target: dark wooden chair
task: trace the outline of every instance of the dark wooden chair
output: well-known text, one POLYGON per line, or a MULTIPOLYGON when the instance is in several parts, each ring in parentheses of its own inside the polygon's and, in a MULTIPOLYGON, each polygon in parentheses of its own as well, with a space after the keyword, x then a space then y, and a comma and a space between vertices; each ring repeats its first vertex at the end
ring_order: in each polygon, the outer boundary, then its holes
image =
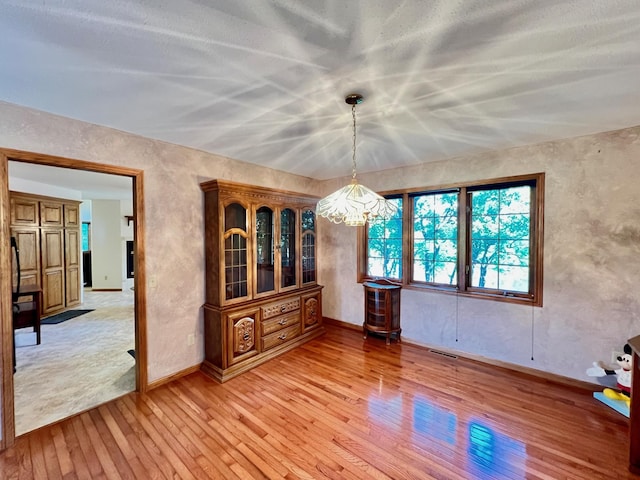
POLYGON ((13 313, 12 318, 14 331, 12 336, 13 346, 13 355, 14 373, 16 369, 15 331, 22 328, 32 327, 36 335, 36 341, 38 345, 41 343, 41 312, 40 308, 41 302, 41 289, 36 285, 16 287, 12 296, 12 303, 13 313))
POLYGON ((16 369, 15 329, 28 327, 33 327, 36 336, 37 344, 41 344, 41 325, 40 320, 41 316, 42 290, 38 285, 21 285, 20 255, 16 238, 13 236, 10 237, 10 244, 13 257, 12 264, 12 316, 13 330, 12 334, 13 358, 14 373, 16 369))
MULTIPOLYGON (((37 344, 41 344, 41 326, 38 301, 33 296, 31 300, 24 300, 13 303, 13 326, 14 330, 28 327, 32 327, 36 335, 36 340, 37 344)), ((34 295, 39 295, 39 292, 35 292, 34 295)))

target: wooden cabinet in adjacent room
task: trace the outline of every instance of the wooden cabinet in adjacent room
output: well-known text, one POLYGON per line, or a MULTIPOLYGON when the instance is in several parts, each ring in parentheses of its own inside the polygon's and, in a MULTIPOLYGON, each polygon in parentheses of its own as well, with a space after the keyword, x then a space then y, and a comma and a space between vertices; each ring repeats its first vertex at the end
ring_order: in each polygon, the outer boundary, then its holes
POLYGON ((24 226, 35 227, 40 227, 40 208, 38 200, 32 197, 21 197, 11 192, 10 202, 11 213, 10 215, 11 221, 10 223, 12 227, 24 226))
POLYGON ((201 183, 205 201, 206 302, 204 306, 205 318, 205 360, 202 368, 205 373, 222 382, 322 334, 322 286, 317 284, 316 269, 316 230, 315 205, 318 199, 302 194, 218 180, 201 183))
POLYGON ((81 245, 79 202, 16 192, 10 192, 11 216, 11 235, 15 237, 19 249, 21 272, 21 285, 39 285, 42 290, 42 314, 51 314, 79 304, 81 289, 80 253, 81 245))
POLYGON ((59 228, 63 226, 63 205, 61 201, 49 199, 39 199, 40 213, 40 227, 52 227, 59 228))
POLYGON ((19 249, 21 274, 21 285, 40 285, 40 229, 31 227, 15 227, 11 226, 11 236, 15 237, 17 245, 19 249))
POLYGON ((80 262, 81 262, 82 235, 80 229, 67 228, 65 230, 65 250, 64 254, 65 264, 65 299, 67 308, 81 303, 81 287, 82 283, 80 262))
POLYGON ((43 293, 43 298, 42 313, 48 313, 54 311, 63 309, 65 305, 64 234, 62 228, 42 228, 40 232, 41 248, 41 285, 43 293))

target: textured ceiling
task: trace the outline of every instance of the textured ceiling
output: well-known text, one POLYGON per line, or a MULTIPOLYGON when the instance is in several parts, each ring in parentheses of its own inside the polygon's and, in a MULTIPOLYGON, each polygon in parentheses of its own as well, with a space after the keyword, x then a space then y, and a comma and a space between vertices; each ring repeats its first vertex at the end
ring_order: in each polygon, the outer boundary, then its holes
POLYGON ((448 0, 419 1, 359 0, 144 0, 0 0, 0 96, 1 100, 318 179, 348 175, 351 171, 351 112, 344 95, 359 91, 366 99, 358 109, 358 172, 364 172, 433 161, 489 150, 640 125, 640 4, 639 0, 510 1, 448 0))

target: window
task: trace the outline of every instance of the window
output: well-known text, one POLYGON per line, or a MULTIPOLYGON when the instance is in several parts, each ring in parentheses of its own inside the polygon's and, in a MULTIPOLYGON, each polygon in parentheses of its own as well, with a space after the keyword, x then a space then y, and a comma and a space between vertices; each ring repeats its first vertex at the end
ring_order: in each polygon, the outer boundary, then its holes
POLYGON ((426 194, 413 197, 413 254, 412 258, 413 270, 412 280, 420 282, 436 283, 447 285, 457 285, 456 279, 458 259, 458 192, 452 193, 426 194))
POLYGON ((403 243, 402 225, 402 198, 391 199, 389 200, 397 206, 396 214, 388 220, 382 219, 367 223, 367 271, 370 277, 381 277, 393 279, 400 279, 402 275, 403 243))
POLYGON ((482 190, 470 193, 471 203, 471 226, 470 287, 479 288, 526 293, 529 289, 530 242, 531 218, 531 186, 522 186, 482 190))
POLYGON ((90 234, 90 223, 88 222, 83 222, 82 225, 81 229, 82 243, 82 251, 90 251, 91 249, 90 234))
POLYGON ((387 196, 399 206, 397 215, 388 220, 375 219, 364 228, 359 258, 359 281, 375 278, 385 278, 402 283, 406 288, 429 289, 517 303, 542 305, 542 232, 544 177, 543 173, 453 186, 431 190, 417 189, 387 196))

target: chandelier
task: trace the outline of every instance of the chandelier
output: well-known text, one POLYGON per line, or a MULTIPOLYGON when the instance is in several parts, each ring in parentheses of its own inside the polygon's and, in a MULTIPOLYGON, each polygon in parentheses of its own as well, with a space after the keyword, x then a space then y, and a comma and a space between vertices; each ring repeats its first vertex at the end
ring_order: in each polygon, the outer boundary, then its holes
POLYGON ((372 219, 378 217, 389 218, 396 213, 397 207, 386 199, 365 186, 358 183, 356 177, 356 105, 362 103, 363 99, 362 95, 352 94, 345 97, 345 103, 352 105, 353 131, 352 170, 352 179, 350 183, 337 191, 320 200, 317 205, 317 215, 324 217, 337 224, 343 222, 349 226, 362 226, 372 219))

